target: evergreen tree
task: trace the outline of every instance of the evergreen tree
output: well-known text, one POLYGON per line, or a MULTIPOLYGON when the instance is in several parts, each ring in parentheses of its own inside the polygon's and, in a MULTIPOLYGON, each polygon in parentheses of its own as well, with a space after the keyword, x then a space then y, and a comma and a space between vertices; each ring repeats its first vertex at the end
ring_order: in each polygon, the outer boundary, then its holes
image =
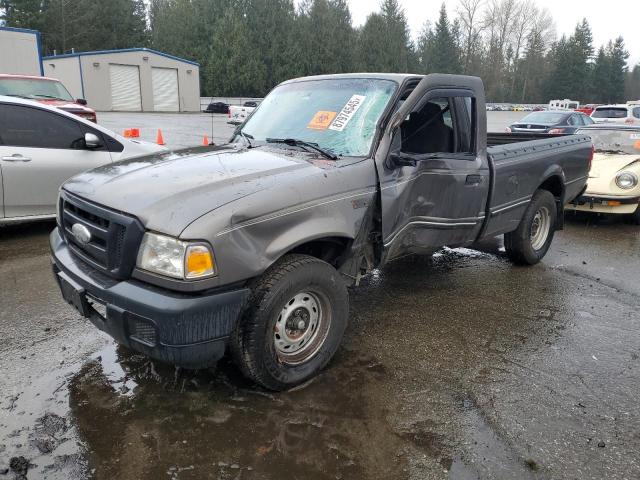
POLYGON ((236 7, 232 6, 227 8, 223 17, 218 24, 211 40, 211 56, 206 67, 208 91, 215 95, 228 96, 244 95, 249 96, 263 96, 267 87, 267 69, 258 52, 251 44, 250 26, 243 12, 236 7))
POLYGON ((380 13, 370 14, 360 33, 358 43, 358 53, 362 70, 385 72, 407 72, 416 64, 414 48, 410 38, 407 20, 403 10, 399 6, 397 0, 383 0, 380 13))
POLYGON ((595 61, 592 79, 592 87, 593 85, 592 96, 593 100, 597 102, 608 103, 611 66, 610 57, 604 47, 600 47, 595 61))
POLYGON ((302 5, 299 22, 300 41, 303 47, 305 68, 304 74, 308 75, 330 73, 350 72, 354 70, 356 32, 352 25, 351 15, 346 0, 309 0, 302 5))
POLYGON ((640 100, 640 62, 632 70, 628 75, 626 81, 626 98, 633 100, 640 100))
POLYGON ((625 47, 623 38, 618 36, 609 48, 610 54, 610 72, 609 83, 610 87, 609 96, 609 102, 614 103, 623 103, 625 100, 625 79, 628 71, 627 62, 629 55, 625 47))
POLYGON ((421 68, 424 73, 460 73, 462 69, 461 62, 460 31, 459 25, 450 23, 446 10, 445 4, 443 3, 440 10, 439 18, 432 31, 427 25, 419 40, 421 68))
POLYGON ((11 27, 33 29, 41 30, 43 26, 42 20, 43 8, 43 0, 0 0, 0 25, 4 24, 11 27))

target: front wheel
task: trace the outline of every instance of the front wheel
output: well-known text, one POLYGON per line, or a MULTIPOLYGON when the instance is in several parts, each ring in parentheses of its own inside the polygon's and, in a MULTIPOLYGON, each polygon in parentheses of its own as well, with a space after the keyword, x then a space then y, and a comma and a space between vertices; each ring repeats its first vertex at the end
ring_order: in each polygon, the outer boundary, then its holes
POLYGON ((554 236, 557 216, 557 210, 555 198, 551 193, 545 190, 537 190, 534 194, 531 201, 524 214, 518 227, 515 231, 505 234, 505 248, 508 256, 514 263, 524 265, 535 265, 546 255, 554 236))
POLYGON ((266 388, 277 391, 285 390, 301 383, 317 374, 329 361, 335 353, 342 339, 348 320, 348 293, 344 282, 337 271, 329 264, 314 257, 303 255, 287 255, 271 267, 252 285, 252 297, 248 307, 231 339, 231 351, 235 361, 246 376, 266 388))

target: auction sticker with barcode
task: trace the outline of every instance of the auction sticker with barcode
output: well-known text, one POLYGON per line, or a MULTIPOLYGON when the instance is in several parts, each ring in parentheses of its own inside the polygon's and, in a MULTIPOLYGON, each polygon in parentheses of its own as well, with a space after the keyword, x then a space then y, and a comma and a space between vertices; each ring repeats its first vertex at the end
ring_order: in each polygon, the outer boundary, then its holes
POLYGON ((343 131, 346 126, 357 111, 366 98, 366 96, 358 95, 353 95, 342 109, 338 114, 329 127, 330 130, 339 131, 343 131))

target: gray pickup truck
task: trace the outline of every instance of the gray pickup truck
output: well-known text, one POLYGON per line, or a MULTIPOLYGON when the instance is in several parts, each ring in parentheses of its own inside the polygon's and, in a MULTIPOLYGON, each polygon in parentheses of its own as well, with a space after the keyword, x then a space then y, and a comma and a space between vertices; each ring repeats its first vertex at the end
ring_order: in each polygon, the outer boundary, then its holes
POLYGON ((316 375, 335 354, 348 322, 348 286, 357 285, 362 276, 398 257, 413 253, 430 254, 444 246, 469 246, 480 240, 504 234, 507 255, 518 264, 534 265, 547 253, 555 231, 563 226, 563 206, 584 191, 593 147, 589 136, 547 136, 487 135, 484 90, 479 78, 447 75, 347 74, 301 78, 279 84, 225 145, 139 158, 105 166, 71 178, 60 190, 57 225, 50 238, 54 272, 65 300, 118 342, 158 360, 189 368, 211 367, 227 349, 247 376, 268 389, 285 390, 316 375))

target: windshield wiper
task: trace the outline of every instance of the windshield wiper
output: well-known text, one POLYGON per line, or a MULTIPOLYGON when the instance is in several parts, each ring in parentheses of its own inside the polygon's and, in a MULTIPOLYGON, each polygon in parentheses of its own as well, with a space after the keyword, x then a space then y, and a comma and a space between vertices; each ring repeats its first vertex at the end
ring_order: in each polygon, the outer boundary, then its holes
POLYGON ((268 143, 278 143, 305 148, 309 148, 315 150, 326 158, 333 160, 337 160, 338 158, 336 155, 320 147, 317 143, 311 142, 290 138, 285 138, 281 139, 275 138, 267 138, 266 141, 268 143))
POLYGON ((27 99, 31 99, 34 97, 18 94, 5 94, 6 96, 20 98, 27 99))

